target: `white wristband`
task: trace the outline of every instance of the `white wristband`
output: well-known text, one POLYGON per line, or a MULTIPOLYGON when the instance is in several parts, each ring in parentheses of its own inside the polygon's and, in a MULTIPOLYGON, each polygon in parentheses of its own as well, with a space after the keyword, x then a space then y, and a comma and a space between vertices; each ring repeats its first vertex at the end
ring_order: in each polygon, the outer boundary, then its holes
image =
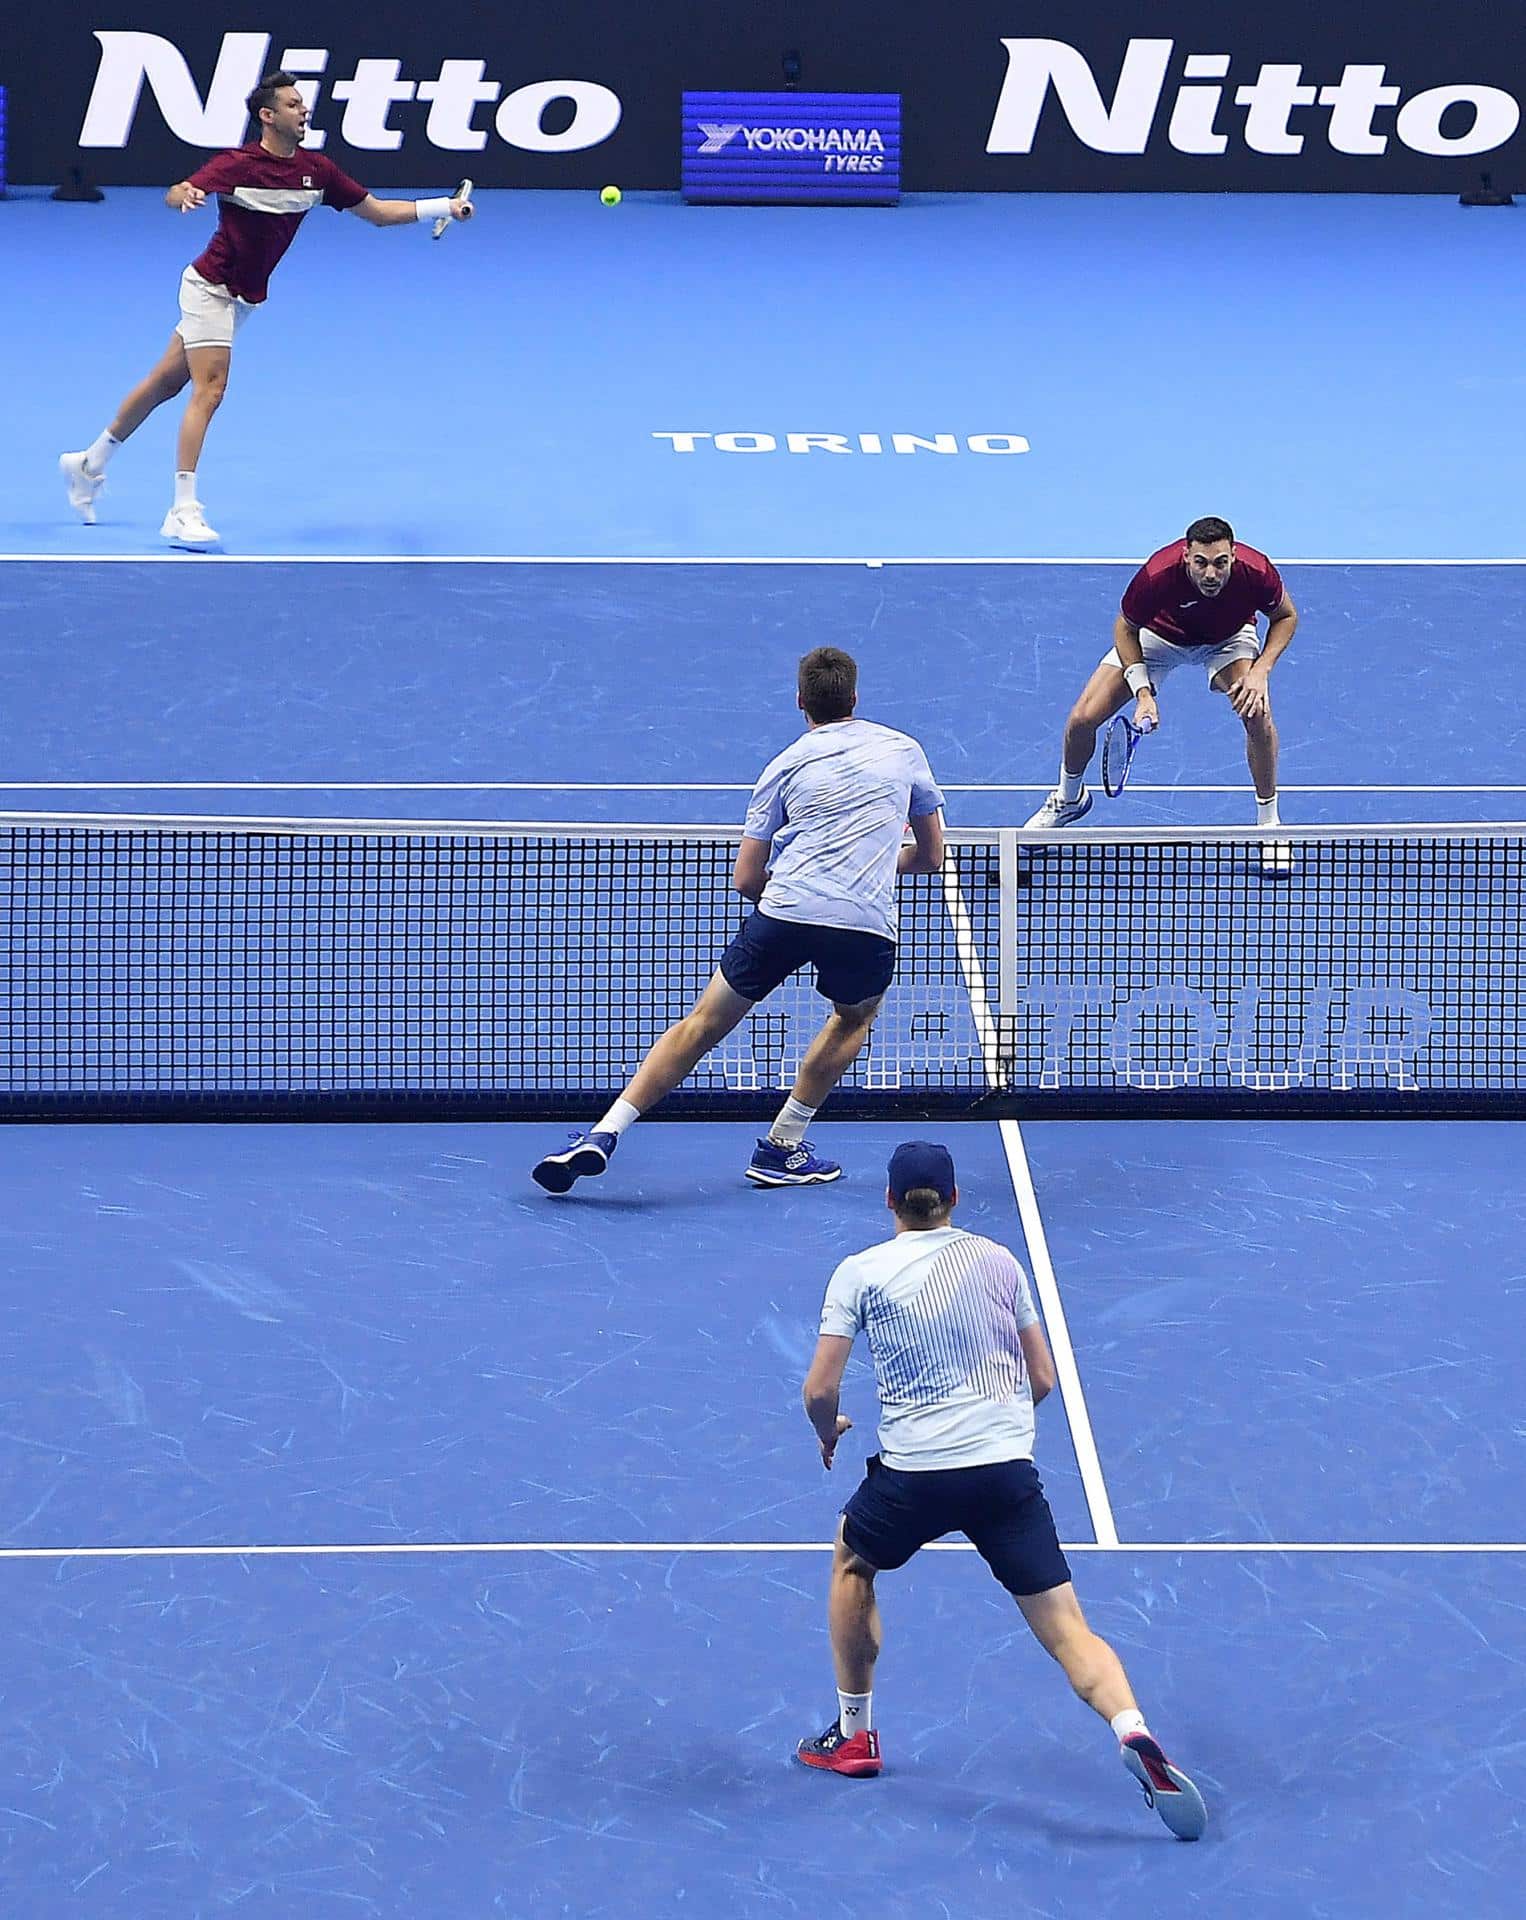
POLYGON ((452 203, 448 196, 416 200, 415 205, 416 219, 420 222, 426 222, 438 219, 448 219, 452 217, 452 203))
POLYGON ((1124 676, 1130 691, 1136 695, 1144 691, 1153 691, 1148 665, 1144 662, 1132 663, 1124 668, 1124 676))

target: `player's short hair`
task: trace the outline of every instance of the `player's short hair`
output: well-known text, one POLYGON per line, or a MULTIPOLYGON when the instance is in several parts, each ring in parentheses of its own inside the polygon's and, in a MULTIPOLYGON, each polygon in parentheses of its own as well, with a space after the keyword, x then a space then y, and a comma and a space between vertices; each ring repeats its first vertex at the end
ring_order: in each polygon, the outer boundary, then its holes
POLYGON ((283 69, 276 69, 266 74, 246 98, 246 106, 251 117, 257 121, 262 109, 275 107, 275 96, 280 90, 297 86, 295 77, 283 69))
POLYGON ((1232 546, 1236 543, 1232 526, 1224 518, 1209 515, 1201 517, 1190 524, 1185 533, 1185 539, 1188 544, 1210 545, 1219 541, 1226 541, 1232 546))
POLYGON ((894 1210, 898 1217, 910 1225, 923 1228, 937 1225, 952 1214, 953 1201, 934 1188, 917 1186, 894 1200, 894 1210))
POLYGON ((853 712, 857 695, 857 664, 843 649, 823 645, 804 655, 799 663, 798 688, 802 708, 813 722, 821 723, 849 718, 853 712))

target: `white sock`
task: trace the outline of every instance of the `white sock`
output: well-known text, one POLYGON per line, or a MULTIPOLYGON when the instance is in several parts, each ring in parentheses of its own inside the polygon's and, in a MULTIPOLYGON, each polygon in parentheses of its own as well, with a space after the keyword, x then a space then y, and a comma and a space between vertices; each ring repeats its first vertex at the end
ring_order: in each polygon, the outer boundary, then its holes
POLYGON ((1122 1711, 1111 1719, 1110 1726, 1120 1744, 1127 1735, 1141 1732, 1148 1733, 1147 1724, 1141 1712, 1136 1708, 1122 1711))
POLYGON ((1061 763, 1059 788, 1062 799, 1067 802, 1073 802, 1079 799, 1083 790, 1084 778, 1084 770, 1080 773, 1072 773, 1061 763))
POLYGON ((1256 825, 1263 827, 1274 827, 1280 825, 1278 798, 1275 791, 1270 798, 1263 799, 1258 793, 1256 801, 1257 814, 1256 825))
POLYGON ((103 472, 111 456, 122 443, 116 439, 108 432, 102 432, 85 452, 85 469, 91 476, 96 476, 103 472))
POLYGON ((177 510, 197 503, 196 476, 194 471, 188 472, 177 471, 175 475, 175 494, 174 505, 177 510))
POLYGON ((803 1105, 791 1096, 785 1102, 769 1131, 769 1139, 778 1144, 793 1146, 800 1144, 817 1109, 803 1105))
POLYGON ((872 1691, 861 1695, 846 1693, 838 1689, 839 1723, 844 1734, 850 1738, 857 1733, 872 1730, 872 1691))
POLYGON ((609 1110, 592 1131, 611 1132, 617 1139, 640 1117, 640 1110, 621 1097, 615 1101, 609 1110))

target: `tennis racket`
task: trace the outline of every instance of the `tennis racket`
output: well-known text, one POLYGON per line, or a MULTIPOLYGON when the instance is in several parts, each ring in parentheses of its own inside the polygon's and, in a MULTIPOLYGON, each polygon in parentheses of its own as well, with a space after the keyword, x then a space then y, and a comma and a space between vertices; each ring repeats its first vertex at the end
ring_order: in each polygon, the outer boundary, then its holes
POLYGON ((1124 792, 1134 754, 1144 733, 1121 711, 1111 721, 1104 736, 1101 765, 1103 789, 1109 798, 1116 798, 1124 792))
MULTIPOLYGON (((453 222, 453 217, 447 214, 436 219, 432 227, 432 238, 438 241, 453 222)), ((473 191, 473 182, 468 178, 463 179, 455 194, 451 198, 470 201, 473 191)))

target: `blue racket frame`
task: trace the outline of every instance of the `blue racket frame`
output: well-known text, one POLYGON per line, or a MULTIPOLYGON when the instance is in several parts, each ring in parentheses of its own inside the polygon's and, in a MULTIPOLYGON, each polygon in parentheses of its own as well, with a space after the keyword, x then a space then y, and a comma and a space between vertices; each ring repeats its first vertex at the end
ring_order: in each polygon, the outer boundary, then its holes
POLYGON ((1110 721, 1104 737, 1101 765, 1103 789, 1109 798, 1117 798, 1124 790, 1137 746, 1144 736, 1142 731, 1121 711, 1110 721))

